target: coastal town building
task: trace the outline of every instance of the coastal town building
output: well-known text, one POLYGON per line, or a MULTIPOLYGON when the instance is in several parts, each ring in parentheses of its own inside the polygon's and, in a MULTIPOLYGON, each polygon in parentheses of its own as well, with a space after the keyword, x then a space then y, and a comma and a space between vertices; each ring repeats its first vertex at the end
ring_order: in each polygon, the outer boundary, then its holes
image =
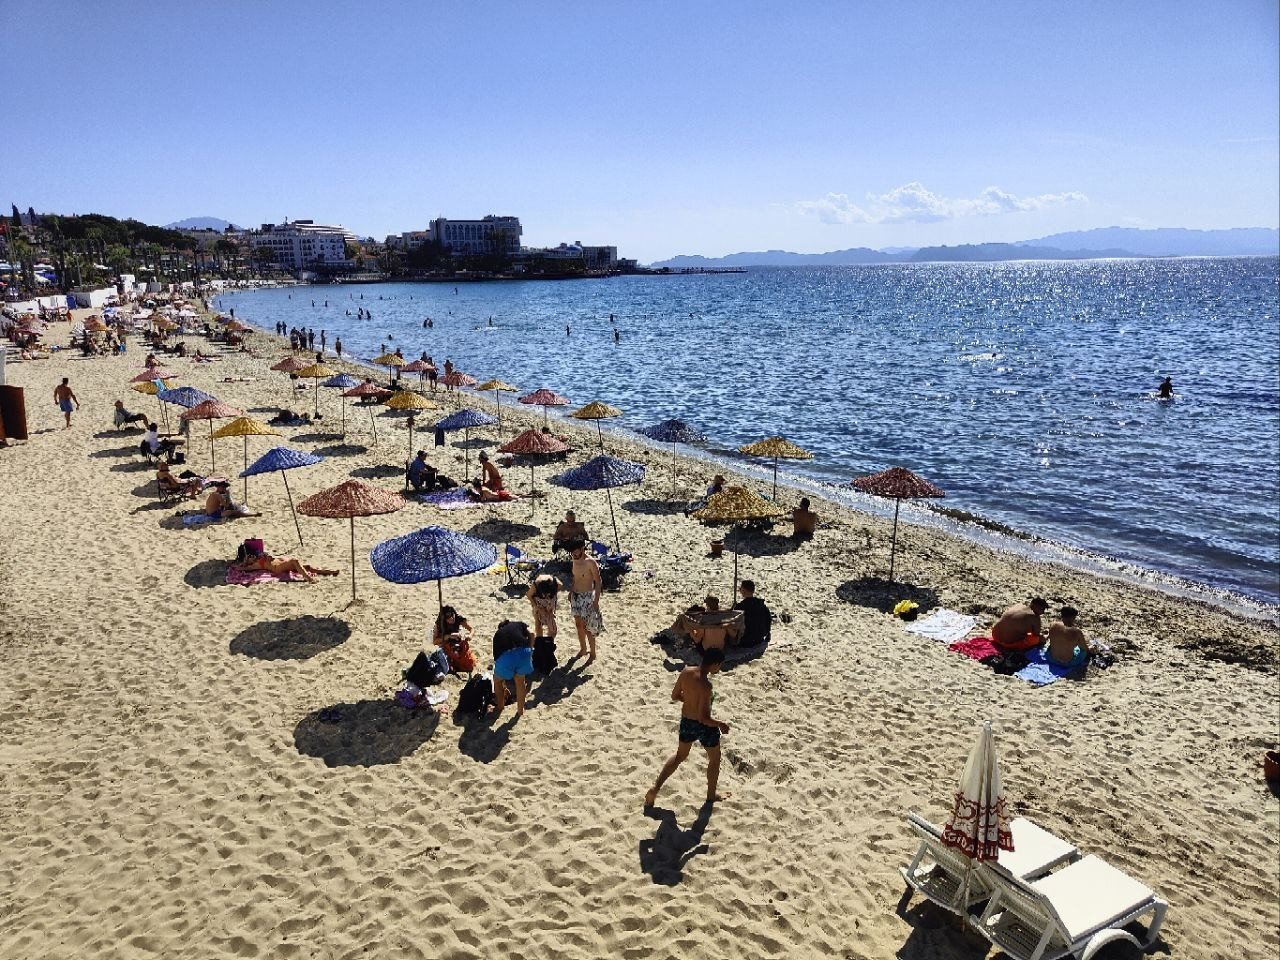
POLYGON ((356 236, 342 227, 317 224, 311 220, 296 220, 282 224, 263 224, 260 229, 248 235, 253 249, 268 248, 276 264, 290 270, 349 267, 351 263, 346 256, 346 244, 358 242, 356 236))
POLYGON ((520 240, 522 228, 518 217, 509 216, 488 215, 479 220, 452 220, 442 217, 431 221, 429 228, 430 237, 453 255, 501 255, 512 256, 520 252, 520 240))
POLYGON ((432 229, 411 231, 389 235, 385 238, 385 245, 393 250, 410 251, 415 250, 433 241, 434 237, 432 229))

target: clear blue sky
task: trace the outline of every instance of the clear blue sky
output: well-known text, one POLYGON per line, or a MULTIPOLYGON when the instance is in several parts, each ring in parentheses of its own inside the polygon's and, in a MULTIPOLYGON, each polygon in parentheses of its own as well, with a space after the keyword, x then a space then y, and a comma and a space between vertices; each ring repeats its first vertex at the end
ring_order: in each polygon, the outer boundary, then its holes
POLYGON ((284 2, 48 2, 33 6, 6 0, 0 82, 6 145, 0 163, 0 203, 60 212, 100 212, 160 223, 205 214, 245 224, 308 217, 376 236, 422 227, 434 216, 520 215, 528 244, 611 243, 645 262, 677 254, 780 248, 799 251, 1027 239, 1061 230, 1110 225, 1216 227, 1278 224, 1279 26, 1276 0, 1138 3, 770 2, 284 2))

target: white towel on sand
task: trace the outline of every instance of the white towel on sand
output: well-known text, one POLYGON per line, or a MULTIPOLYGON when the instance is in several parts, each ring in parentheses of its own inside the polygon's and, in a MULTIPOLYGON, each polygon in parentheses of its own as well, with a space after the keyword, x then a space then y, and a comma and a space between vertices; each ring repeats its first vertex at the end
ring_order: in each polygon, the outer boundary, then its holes
POLYGON ((963 638, 976 624, 976 618, 945 608, 939 608, 929 615, 915 622, 909 623, 904 627, 907 631, 931 638, 945 644, 950 644, 963 638))

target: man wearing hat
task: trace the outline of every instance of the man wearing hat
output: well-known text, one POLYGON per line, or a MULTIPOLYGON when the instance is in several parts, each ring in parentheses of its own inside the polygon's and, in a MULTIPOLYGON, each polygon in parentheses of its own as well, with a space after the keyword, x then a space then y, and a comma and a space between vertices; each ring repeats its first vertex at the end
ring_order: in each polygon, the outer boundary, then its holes
POLYGON ((417 493, 434 487, 435 469, 426 463, 426 454, 425 450, 418 450, 415 459, 408 465, 408 479, 410 484, 417 493))

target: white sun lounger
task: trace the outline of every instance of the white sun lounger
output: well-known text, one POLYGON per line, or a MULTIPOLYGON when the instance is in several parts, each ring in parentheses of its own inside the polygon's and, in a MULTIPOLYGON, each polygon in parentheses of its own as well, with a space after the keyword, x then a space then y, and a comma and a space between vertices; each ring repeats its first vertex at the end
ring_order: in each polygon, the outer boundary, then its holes
POLYGON ((983 936, 1015 960, 1057 960, 1068 956, 1081 960, 1089 960, 1107 943, 1123 939, 1144 950, 1156 942, 1168 905, 1144 885, 1091 854, 1049 876, 1029 882, 982 868, 993 891, 981 917, 971 918, 970 924, 983 936), (1145 941, 1141 941, 1122 927, 1150 913, 1145 941))
MULTIPOLYGON (((954 913, 963 914, 972 906, 985 900, 991 895, 990 872, 974 870, 975 863, 957 849, 943 845, 940 828, 913 813, 908 815, 908 822, 920 837, 920 845, 910 865, 899 870, 909 889, 920 893, 936 904, 954 913), (966 872, 970 876, 967 892, 964 883, 966 872)), ((1014 845, 1014 851, 1000 851, 997 870, 1022 879, 1042 878, 1055 868, 1081 856, 1077 848, 1025 818, 1016 818, 1010 824, 1014 845)))

